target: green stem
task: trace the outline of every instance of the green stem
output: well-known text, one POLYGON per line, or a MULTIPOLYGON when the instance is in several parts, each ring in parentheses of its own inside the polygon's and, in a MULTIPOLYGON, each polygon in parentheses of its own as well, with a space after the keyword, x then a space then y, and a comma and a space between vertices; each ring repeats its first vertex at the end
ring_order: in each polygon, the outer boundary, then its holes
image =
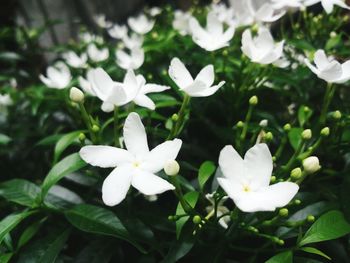
POLYGON ((179 133, 184 121, 186 108, 190 101, 190 96, 186 94, 185 94, 181 107, 178 114, 178 119, 172 129, 167 139, 170 140, 176 137, 179 133))
POLYGON ((82 117, 88 129, 90 136, 91 139, 94 144, 97 142, 97 139, 95 134, 92 129, 92 126, 90 118, 88 112, 87 112, 83 102, 79 103, 80 110, 82 115, 82 117))
POLYGON ((171 182, 175 187, 175 194, 179 200, 180 203, 182 207, 187 214, 193 214, 193 210, 192 208, 187 202, 184 198, 181 187, 179 183, 178 178, 176 178, 180 175, 177 175, 173 176, 169 176, 169 179, 171 182))
POLYGON ((326 91, 322 107, 321 112, 320 118, 319 121, 321 126, 325 126, 324 125, 326 121, 326 117, 329 107, 331 101, 334 95, 335 89, 335 87, 330 83, 328 83, 326 90, 326 91))
POLYGON ((276 160, 279 159, 279 158, 281 155, 284 149, 286 144, 287 144, 288 138, 287 134, 286 136, 284 136, 279 147, 278 148, 274 156, 275 156, 276 160))
POLYGON ((283 169, 285 172, 289 172, 291 170, 292 166, 302 150, 304 148, 305 142, 304 140, 301 140, 298 146, 298 147, 291 158, 288 162, 283 168, 283 169))
POLYGON ((245 119, 244 124, 241 135, 240 136, 241 141, 244 141, 247 133, 248 127, 249 122, 251 118, 254 106, 254 105, 249 104, 248 112, 245 119))
POLYGON ((114 144, 116 147, 120 147, 119 140, 118 124, 119 122, 119 109, 116 105, 114 108, 114 144))

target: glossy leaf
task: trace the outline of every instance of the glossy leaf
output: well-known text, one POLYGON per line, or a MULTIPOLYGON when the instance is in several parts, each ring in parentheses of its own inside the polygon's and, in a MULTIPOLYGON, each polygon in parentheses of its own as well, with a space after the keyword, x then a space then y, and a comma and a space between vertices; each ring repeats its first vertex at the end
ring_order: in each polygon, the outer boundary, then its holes
POLYGON ((59 159, 63 151, 73 143, 78 141, 79 134, 83 132, 84 131, 75 131, 70 133, 69 133, 62 136, 57 142, 55 146, 54 153, 54 163, 56 163, 59 159))
POLYGON ((213 162, 209 161, 206 161, 200 166, 198 174, 198 179, 200 188, 203 189, 203 188, 205 184, 208 180, 214 173, 216 168, 213 162))
POLYGON ((14 202, 21 205, 31 207, 34 205, 40 193, 40 187, 39 187, 33 183, 23 179, 14 179, 1 183, 0 186, 0 196, 1 196, 9 201, 14 202))
POLYGON ((305 252, 318 255, 328 259, 329 260, 331 260, 331 258, 327 255, 321 251, 313 247, 303 247, 299 249, 305 252))
MULTIPOLYGON (((192 191, 194 192, 190 192, 184 195, 184 198, 191 207, 194 208, 198 200, 199 194, 198 192, 192 191)), ((179 239, 181 232, 181 231, 183 227, 190 217, 191 216, 184 216, 177 220, 176 223, 176 235, 177 239, 179 239)), ((186 214, 181 204, 182 203, 179 203, 176 210, 176 215, 182 215, 186 214)))
POLYGON ((265 262, 266 263, 293 263, 293 255, 292 251, 287 251, 278 254, 274 256, 265 262))

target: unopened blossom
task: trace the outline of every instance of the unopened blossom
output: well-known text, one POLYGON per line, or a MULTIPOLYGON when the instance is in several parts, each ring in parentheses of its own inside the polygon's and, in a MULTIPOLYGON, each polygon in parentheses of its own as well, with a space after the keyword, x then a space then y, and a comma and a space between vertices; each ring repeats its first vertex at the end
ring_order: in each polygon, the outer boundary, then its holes
POLYGON ((170 77, 183 92, 192 97, 206 97, 212 95, 221 87, 225 84, 225 81, 221 81, 218 85, 213 85, 215 76, 214 69, 213 65, 208 65, 201 70, 198 74, 194 80, 191 75, 183 63, 177 58, 173 58, 170 64, 168 72, 170 77))
POLYGON ((322 6, 326 12, 328 14, 332 13, 334 9, 335 4, 336 5, 342 8, 349 9, 350 11, 350 6, 347 5, 344 0, 305 0, 305 3, 304 3, 306 6, 310 6, 319 3, 321 3, 322 6))
POLYGON ((234 34, 235 30, 235 26, 229 26, 225 32, 224 29, 224 25, 217 17, 214 12, 209 12, 207 16, 207 21, 205 29, 200 25, 198 21, 193 17, 191 18, 189 23, 193 41, 202 48, 208 51, 214 51, 220 49, 229 45, 229 42, 232 38, 234 34))
POLYGON ((287 205, 297 193, 299 188, 297 184, 290 182, 280 182, 269 186, 273 167, 273 163, 271 154, 266 144, 257 144, 247 151, 243 159, 232 146, 225 146, 220 153, 219 160, 219 166, 224 176, 217 178, 220 185, 241 211, 246 212, 273 211, 277 208, 287 205))
POLYGON ((182 36, 188 35, 191 33, 190 29, 189 22, 192 17, 192 16, 189 12, 185 12, 181 10, 175 10, 174 15, 174 19, 172 23, 173 28, 179 32, 182 36))
POLYGON ((177 161, 175 160, 167 160, 164 165, 164 171, 166 175, 170 176, 174 176, 178 174, 180 169, 180 167, 177 161))
POLYGON ((130 49, 130 50, 136 48, 141 48, 143 44, 143 36, 133 33, 129 36, 130 35, 125 35, 122 39, 122 41, 125 46, 126 47, 130 49))
POLYGON ((49 66, 46 71, 46 76, 45 76, 41 74, 39 77, 42 82, 48 87, 50 88, 61 89, 66 88, 69 84, 71 80, 71 74, 69 69, 66 64, 62 62, 58 62, 53 66, 49 66))
POLYGON ((283 49, 284 41, 279 42, 275 43, 273 38, 269 30, 264 27, 260 27, 258 33, 257 37, 252 37, 251 29, 247 29, 243 32, 242 39, 242 46, 241 48, 244 54, 252 60, 253 62, 263 64, 268 64, 273 63, 280 59, 283 54, 283 49))
POLYGON ((108 59, 109 55, 109 51, 108 48, 104 48, 98 49, 94 43, 92 43, 88 45, 87 50, 88 55, 90 59, 94 62, 100 62, 105 60, 108 59))
POLYGON ((107 20, 105 15, 103 14, 99 14, 94 16, 94 20, 99 27, 104 28, 108 28, 112 26, 112 22, 111 22, 107 20))
POLYGON ((71 100, 72 101, 78 103, 80 103, 84 101, 84 93, 79 89, 75 87, 72 87, 70 90, 69 96, 71 100))
POLYGON ((320 78, 330 83, 342 83, 347 82, 350 78, 350 60, 342 64, 337 61, 333 58, 329 57, 325 54, 324 50, 317 50, 314 55, 314 61, 315 65, 311 64, 311 62, 307 59, 305 59, 305 63, 310 69, 310 70, 320 78))
POLYGON ((108 33, 112 38, 117 39, 121 39, 127 35, 127 29, 126 25, 122 25, 114 24, 112 27, 107 30, 108 33))
POLYGON ((76 68, 82 68, 86 67, 87 58, 87 54, 86 53, 82 53, 80 56, 76 53, 72 51, 68 51, 68 52, 63 53, 62 57, 63 57, 66 63, 70 66, 76 68))
POLYGON ((162 193, 169 190, 175 190, 174 186, 162 178, 157 176, 156 173, 162 170, 167 160, 176 159, 176 158, 183 142, 179 139, 175 139, 171 141, 167 141, 154 148, 150 151, 148 145, 145 129, 138 114, 133 112, 129 114, 124 124, 123 135, 126 147, 125 149, 102 145, 92 146, 85 146, 80 151, 80 155, 83 160, 91 165, 106 168, 114 168, 104 181, 102 187, 102 198, 104 203, 109 206, 115 206, 125 199, 127 193, 131 185, 145 195, 154 195, 162 193))
POLYGON ((305 171, 306 172, 309 174, 312 174, 316 172, 321 169, 321 167, 319 163, 319 159, 315 156, 311 156, 303 160, 302 164, 305 171))
MULTIPOLYGON (((217 205, 216 212, 217 210, 216 217, 221 217, 218 222, 224 229, 228 228, 228 224, 231 220, 230 213, 229 215, 230 210, 225 206, 223 204, 228 198, 227 196, 223 196, 225 197, 221 198, 217 205)), ((214 194, 216 193, 211 193, 213 194, 206 194, 206 199, 210 202, 210 206, 208 206, 207 205, 206 210, 208 214, 207 218, 208 217, 209 218, 214 215, 215 211, 215 203, 214 194)))
POLYGON ((128 18, 127 22, 130 28, 135 32, 142 35, 147 33, 151 31, 156 21, 148 19, 145 14, 140 14, 139 16, 133 17, 128 18))
POLYGON ((136 47, 132 49, 131 48, 130 53, 128 53, 123 50, 117 50, 116 53, 116 61, 119 66, 124 69, 132 69, 134 70, 140 68, 144 62, 144 52, 142 48, 138 48, 136 47))

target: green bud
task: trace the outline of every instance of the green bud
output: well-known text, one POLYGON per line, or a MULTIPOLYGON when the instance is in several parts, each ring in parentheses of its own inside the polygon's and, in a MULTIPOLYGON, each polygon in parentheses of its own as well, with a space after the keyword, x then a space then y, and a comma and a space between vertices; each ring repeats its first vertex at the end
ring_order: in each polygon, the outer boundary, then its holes
POLYGON ((164 172, 169 176, 174 176, 178 174, 180 169, 180 167, 177 161, 175 160, 169 160, 165 162, 164 167, 164 172))
POLYGON ((329 127, 325 127, 321 130, 320 135, 324 137, 325 137, 329 136, 330 132, 330 131, 329 127))
POLYGON ((330 37, 333 38, 335 38, 337 35, 337 33, 333 31, 330 33, 330 37))
POLYGON ((252 28, 251 29, 253 33, 257 33, 259 29, 259 25, 258 24, 254 24, 252 28))
POLYGON ((310 140, 312 137, 312 131, 310 129, 306 129, 302 132, 301 136, 303 140, 310 140))
POLYGON ((161 72, 162 75, 165 76, 167 75, 167 70, 165 69, 164 68, 161 72))
POLYGON ((273 134, 270 132, 269 132, 265 133, 265 135, 263 137, 264 140, 268 142, 273 140, 273 134))
POLYGON ((270 181, 270 183, 272 183, 276 182, 276 176, 271 176, 270 181))
POLYGON ((294 199, 294 204, 296 205, 300 205, 301 204, 301 200, 300 199, 296 199, 295 201, 294 199))
POLYGON ((244 122, 240 121, 238 121, 236 125, 238 129, 239 128, 243 128, 244 124, 244 122))
POLYGON ((201 223, 202 220, 200 216, 199 215, 195 215, 192 220, 193 220, 193 223, 197 225, 201 223))
POLYGON ((315 217, 312 215, 308 215, 306 219, 308 221, 306 222, 313 223, 315 221, 315 217))
POLYGON ((226 49, 224 49, 222 53, 223 56, 227 56, 228 54, 228 50, 226 49))
POLYGON ((260 232, 259 231, 258 229, 252 226, 248 226, 247 229, 249 231, 256 233, 260 232))
POLYGON ((291 125, 288 123, 283 126, 284 131, 285 131, 287 132, 291 130, 291 125))
POLYGON ((150 73, 148 73, 147 76, 148 79, 151 80, 153 79, 153 75, 150 73))
POLYGON ((275 162, 276 160, 276 156, 272 156, 272 161, 275 162))
POLYGON ((308 106, 304 106, 303 111, 304 109, 305 114, 306 113, 310 112, 310 108, 308 106))
POLYGON ((332 114, 333 119, 337 120, 341 119, 342 115, 340 111, 338 109, 336 112, 335 110, 332 114))
POLYGON ((174 221, 174 216, 173 215, 169 215, 168 218, 169 221, 174 221))
POLYGON ((179 118, 178 114, 174 113, 171 118, 173 120, 171 121, 177 122, 179 118))
POLYGON ((92 127, 92 131, 96 133, 99 132, 100 129, 98 125, 94 124, 92 127))
POLYGON ((302 170, 298 167, 298 168, 293 169, 290 174, 291 179, 294 181, 296 181, 301 178, 302 174, 302 170))
POLYGON ((158 34, 157 32, 152 32, 151 36, 153 39, 157 39, 159 35, 158 34))
POLYGON ((258 97, 256 96, 252 96, 249 100, 249 104, 254 106, 258 104, 258 97))
POLYGON ((282 217, 287 217, 289 213, 288 209, 287 208, 283 208, 279 210, 279 216, 282 217))
POLYGON ((78 137, 79 139, 79 141, 84 142, 86 138, 86 137, 84 133, 80 133, 78 137))
POLYGON ((78 103, 80 103, 84 101, 84 93, 79 89, 75 87, 72 87, 70 90, 69 96, 71 101, 78 103))
POLYGON ((279 239, 277 243, 278 245, 283 246, 285 244, 284 240, 280 239, 279 239))

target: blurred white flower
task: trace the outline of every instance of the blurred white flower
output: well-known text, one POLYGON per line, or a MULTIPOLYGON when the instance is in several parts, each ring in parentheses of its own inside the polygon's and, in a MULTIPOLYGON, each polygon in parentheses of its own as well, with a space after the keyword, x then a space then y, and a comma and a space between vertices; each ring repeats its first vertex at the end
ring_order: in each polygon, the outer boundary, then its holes
POLYGON ((144 52, 142 48, 135 48, 131 49, 129 54, 122 50, 117 50, 115 55, 116 55, 117 60, 116 61, 119 66, 124 69, 133 69, 133 70, 137 69, 141 67, 144 61, 144 52))
MULTIPOLYGON (((221 217, 218 222, 224 229, 228 228, 228 224, 231 220, 231 218, 229 214, 228 213, 231 211, 225 206, 223 204, 228 198, 229 197, 225 196, 218 202, 217 207, 217 212, 216 217, 221 217), (224 214, 228 214, 228 215, 223 216, 224 214)), ((211 205, 206 207, 206 210, 209 216, 209 219, 215 212, 215 203, 214 194, 216 193, 211 193, 213 194, 206 194, 206 198, 211 204, 211 205)))
POLYGON ((189 23, 191 17, 192 19, 192 15, 188 12, 184 12, 180 10, 175 10, 174 15, 174 19, 172 23, 173 28, 178 31, 182 36, 187 35, 191 33, 189 23))
POLYGON ((214 12, 209 12, 207 16, 207 21, 206 28, 201 27, 199 23, 194 17, 190 18, 190 22, 189 23, 193 41, 202 48, 208 51, 213 51, 228 46, 230 41, 234 35, 235 29, 233 26, 229 26, 229 27, 224 33, 224 27, 223 23, 219 21, 214 12))
POLYGON ((248 150, 243 159, 241 157, 232 146, 226 146, 221 150, 219 158, 219 165, 224 176, 217 178, 220 185, 241 211, 246 212, 273 211, 277 208, 287 205, 297 193, 299 188, 297 184, 289 182, 280 182, 269 186, 273 167, 272 157, 266 144, 257 144, 248 150))
POLYGON ((42 73, 39 77, 42 82, 48 87, 50 88, 61 89, 66 88, 69 84, 71 80, 71 74, 69 69, 66 64, 62 62, 58 62, 53 66, 49 66, 46 71, 46 78, 42 73))
POLYGON ((254 20, 254 18, 251 13, 250 9, 248 6, 248 1, 246 0, 230 0, 229 2, 234 12, 234 16, 232 20, 229 24, 233 25, 237 27, 241 26, 245 26, 253 24, 254 20))
POLYGON ((330 83, 342 83, 347 82, 350 78, 350 60, 342 64, 332 58, 327 56, 323 50, 317 50, 314 56, 314 60, 315 66, 307 59, 305 59, 305 63, 310 69, 314 73, 320 78, 330 83))
POLYGON ((130 28, 135 32, 142 35, 147 33, 151 31, 156 21, 148 19, 145 14, 140 14, 139 16, 133 17, 128 18, 127 22, 130 28))
POLYGON ((162 10, 160 7, 153 6, 155 7, 152 7, 148 10, 150 15, 153 17, 157 16, 157 15, 161 14, 162 10))
POLYGON ((90 59, 94 62, 100 62, 105 60, 108 59, 109 55, 109 51, 108 48, 104 48, 98 49, 94 43, 90 43, 87 48, 87 52, 90 59))
POLYGON ((78 82, 81 89, 86 93, 91 96, 96 96, 96 94, 93 89, 91 84, 92 80, 92 75, 93 69, 89 69, 86 74, 86 79, 81 76, 78 77, 78 82))
POLYGON ((298 8, 303 8, 304 4, 304 0, 271 0, 272 5, 274 9, 281 9, 298 8))
POLYGON ((63 52, 62 56, 67 64, 72 67, 77 68, 83 68, 87 66, 86 64, 87 60, 87 55, 86 53, 82 53, 80 56, 76 53, 72 51, 68 51, 64 53, 63 52))
POLYGON ((282 57, 274 62, 273 65, 280 68, 287 68, 291 64, 289 60, 284 56, 282 56, 282 57))
POLYGON ((179 139, 175 139, 171 141, 167 141, 159 145, 150 151, 148 145, 146 132, 138 114, 133 112, 129 114, 125 122, 123 133, 125 144, 127 150, 109 146, 97 145, 99 146, 85 146, 80 151, 81 158, 86 162, 94 166, 105 168, 116 167, 106 178, 103 183, 102 190, 102 198, 104 203, 109 206, 115 206, 125 199, 127 193, 131 185, 145 195, 153 195, 162 193, 169 190, 175 190, 174 186, 165 180, 154 174, 163 169, 165 161, 176 158, 183 142, 179 139))
POLYGON ((108 33, 112 38, 117 39, 121 39, 127 35, 127 30, 128 32, 126 25, 122 25, 114 24, 112 27, 107 30, 108 33))
POLYGON ((99 14, 94 16, 94 20, 99 27, 104 28, 108 28, 112 26, 112 22, 108 21, 107 20, 105 15, 103 14, 99 14))
POLYGON ((234 20, 234 9, 231 7, 226 6, 224 3, 217 3, 219 4, 212 3, 210 6, 211 11, 215 14, 219 21, 222 22, 229 24, 229 23, 233 18, 234 20))
POLYGON ((350 6, 347 5, 344 0, 305 0, 305 3, 303 3, 307 6, 310 6, 319 3, 321 3, 322 6, 326 12, 328 14, 332 13, 334 8, 334 5, 336 5, 342 8, 349 9, 350 11, 350 6))
POLYGON ((13 104, 13 100, 11 98, 9 94, 3 94, 5 95, 0 94, 0 107, 5 107, 9 106, 13 104))
POLYGON ((276 10, 271 3, 267 2, 259 2, 255 0, 247 0, 247 4, 252 17, 254 21, 259 22, 272 22, 276 21, 282 17, 285 13, 285 11, 283 10, 276 10))
POLYGON ((99 44, 102 44, 103 42, 103 38, 100 36, 95 35, 89 32, 83 32, 79 34, 79 38, 85 43, 88 43, 95 42, 99 44))
POLYGON ((264 119, 260 121, 259 126, 263 128, 267 127, 268 125, 268 120, 266 119, 264 119))
POLYGON ((126 47, 130 49, 138 48, 142 47, 143 43, 143 36, 132 33, 131 36, 125 35, 122 39, 122 41, 125 46, 126 47))
POLYGON ((225 81, 222 81, 217 85, 212 86, 214 82, 215 75, 214 73, 214 69, 213 65, 208 65, 201 70, 194 80, 191 75, 182 62, 177 58, 172 58, 168 71, 170 77, 183 92, 192 97, 204 97, 209 96, 213 94, 221 87, 225 84, 225 81))
POLYGON ((276 61, 281 57, 283 53, 283 49, 284 41, 279 42, 275 43, 273 38, 269 30, 264 27, 260 27, 257 36, 253 38, 250 29, 246 29, 243 33, 242 38, 242 48, 243 53, 247 56, 254 62, 262 64, 268 64, 272 63, 276 61))

